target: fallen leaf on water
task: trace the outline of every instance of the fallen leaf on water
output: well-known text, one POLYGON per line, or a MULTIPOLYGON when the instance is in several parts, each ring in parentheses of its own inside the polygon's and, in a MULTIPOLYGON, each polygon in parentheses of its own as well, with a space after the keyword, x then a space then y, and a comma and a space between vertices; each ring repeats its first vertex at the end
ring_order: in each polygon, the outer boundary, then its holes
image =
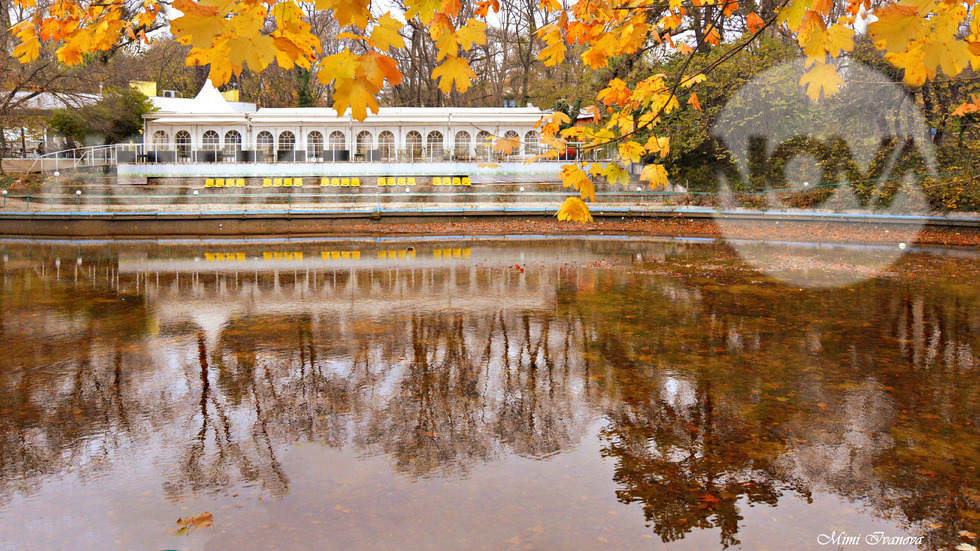
POLYGON ((977 535, 978 534, 974 533, 964 530, 962 530, 958 532, 960 536, 963 537, 971 539, 976 539, 977 535))
POLYGON ((963 543, 953 548, 957 551, 977 551, 977 547, 973 546, 973 545, 965 543, 963 543))
POLYGON ((186 536, 198 528, 203 528, 213 526, 213 515, 209 512, 205 512, 201 514, 193 517, 179 518, 176 523, 178 528, 168 530, 168 534, 186 536))

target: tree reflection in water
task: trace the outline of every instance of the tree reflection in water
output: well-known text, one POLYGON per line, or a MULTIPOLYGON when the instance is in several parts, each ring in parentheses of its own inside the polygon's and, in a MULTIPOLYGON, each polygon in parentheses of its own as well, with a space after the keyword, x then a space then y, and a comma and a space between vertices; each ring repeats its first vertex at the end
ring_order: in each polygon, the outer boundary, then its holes
MULTIPOLYGON (((279 460, 286 446, 302 442, 386 456, 394 469, 410 478, 464 477, 479 465, 514 455, 541 460, 574 449, 598 418, 603 456, 613 460, 617 499, 640 505, 652 530, 665 542, 679 540, 696 530, 719 529, 721 546, 738 545, 744 507, 828 492, 866 504, 879 515, 897 519, 936 549, 956 540, 958 530, 976 531, 980 517, 978 426, 980 422, 980 302, 975 261, 912 256, 895 276, 841 290, 799 291, 761 280, 738 266, 725 250, 671 244, 590 242, 515 248, 488 245, 468 260, 451 248, 431 262, 378 252, 386 260, 333 266, 310 262, 224 265, 185 262, 188 251, 153 247, 90 258, 65 271, 55 259, 69 252, 8 245, 0 301, 0 337, 6 345, 0 361, 0 504, 33 491, 44 478, 75 471, 94 478, 127 450, 160 455, 165 472, 162 484, 169 499, 256 484, 272 497, 285 496, 293 482, 279 460), (513 265, 514 252, 538 251, 538 258, 513 265), (615 259, 613 269, 590 268, 588 260, 615 259), (637 252, 658 262, 636 262, 637 252)), ((322 256, 310 250, 292 259, 322 256)), ((262 255, 242 248, 245 259, 262 255)))

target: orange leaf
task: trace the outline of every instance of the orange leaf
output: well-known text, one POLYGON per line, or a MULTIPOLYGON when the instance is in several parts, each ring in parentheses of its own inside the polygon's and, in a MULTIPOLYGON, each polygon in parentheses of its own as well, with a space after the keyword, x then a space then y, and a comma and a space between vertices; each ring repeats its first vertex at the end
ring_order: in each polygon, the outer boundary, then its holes
POLYGON ((692 92, 691 96, 687 102, 690 105, 696 110, 701 110, 701 106, 698 100, 697 94, 692 92))

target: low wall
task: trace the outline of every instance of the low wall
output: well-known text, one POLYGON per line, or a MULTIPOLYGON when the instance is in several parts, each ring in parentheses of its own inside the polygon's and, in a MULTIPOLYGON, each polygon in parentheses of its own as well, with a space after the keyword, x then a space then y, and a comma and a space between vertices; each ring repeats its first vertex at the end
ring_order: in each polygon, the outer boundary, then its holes
POLYGON ((469 176, 473 183, 506 182, 558 181, 562 163, 557 162, 539 162, 527 164, 519 162, 507 162, 488 167, 486 163, 466 162, 425 162, 413 163, 395 162, 389 163, 367 162, 322 162, 318 163, 202 163, 118 164, 117 175, 121 178, 188 178, 211 177, 219 178, 236 177, 345 177, 398 177, 469 176))

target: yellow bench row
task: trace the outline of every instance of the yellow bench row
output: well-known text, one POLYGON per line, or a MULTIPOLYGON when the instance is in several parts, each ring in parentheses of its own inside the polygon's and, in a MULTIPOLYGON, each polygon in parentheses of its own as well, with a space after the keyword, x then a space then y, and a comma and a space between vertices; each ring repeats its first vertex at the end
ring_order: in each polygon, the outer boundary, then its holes
POLYGON ((247 259, 245 253, 205 253, 205 261, 243 261, 247 259))
POLYGON ((433 251, 433 258, 470 258, 471 252, 471 248, 447 248, 443 249, 437 249, 433 251))
POLYGON ((359 187, 361 184, 359 178, 335 178, 322 177, 320 180, 320 187, 359 187))
POLYGON ((209 178, 205 180, 204 188, 210 188, 217 187, 221 188, 226 187, 246 187, 245 179, 241 178, 236 179, 232 178, 219 178, 215 179, 209 178))
POLYGON ((262 187, 303 187, 303 178, 265 178, 263 181, 262 187))
POLYGON ((354 251, 325 251, 321 252, 321 258, 325 260, 337 260, 360 259, 360 251, 354 251))
POLYGON ((470 186, 471 182, 470 177, 433 177, 433 185, 440 186, 457 185, 470 186))
POLYGON ((303 260, 303 252, 263 252, 263 260, 303 260))
POLYGON ((408 250, 404 249, 400 249, 396 250, 379 250, 376 256, 380 259, 397 259, 416 258, 416 251, 413 249, 408 250))
POLYGON ((390 177, 386 178, 380 176, 377 180, 377 186, 411 186, 416 185, 416 179, 413 177, 390 177))

